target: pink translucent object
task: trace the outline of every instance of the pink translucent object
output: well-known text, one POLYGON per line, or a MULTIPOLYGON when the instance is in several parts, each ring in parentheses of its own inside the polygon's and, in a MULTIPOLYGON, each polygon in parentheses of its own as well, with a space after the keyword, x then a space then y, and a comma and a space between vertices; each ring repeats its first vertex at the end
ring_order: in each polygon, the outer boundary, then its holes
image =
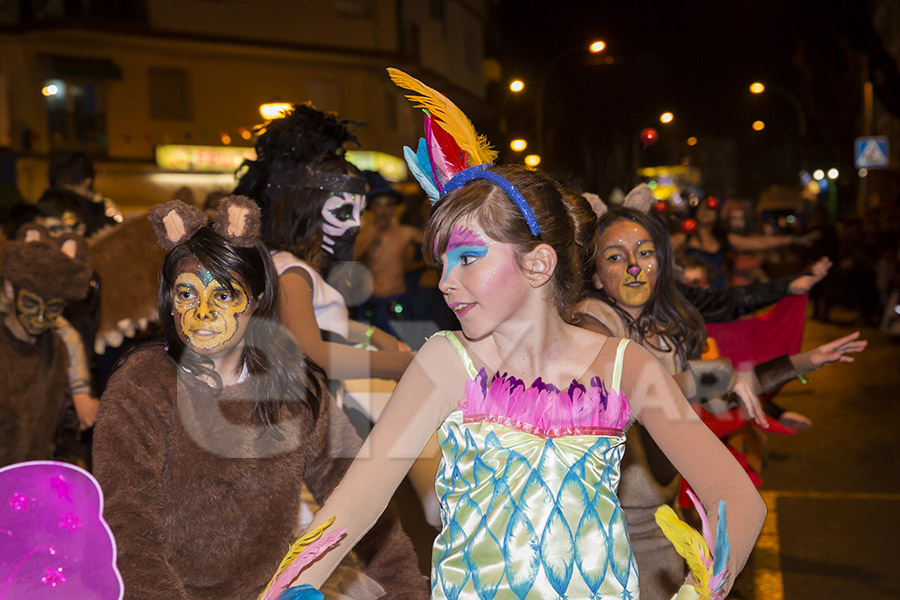
POLYGON ((38 461, 15 464, 0 469, 0 600, 41 600, 45 599, 120 600, 123 596, 123 583, 116 566, 116 545, 112 534, 102 516, 103 506, 102 492, 97 482, 89 473, 74 465, 49 461, 38 461))

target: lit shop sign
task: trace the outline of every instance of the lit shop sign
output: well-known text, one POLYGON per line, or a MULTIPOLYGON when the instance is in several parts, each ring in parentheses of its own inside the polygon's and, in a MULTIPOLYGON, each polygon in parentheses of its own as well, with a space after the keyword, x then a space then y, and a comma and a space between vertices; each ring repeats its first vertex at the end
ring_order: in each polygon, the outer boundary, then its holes
MULTIPOLYGON (((156 150, 156 163, 162 169, 170 171, 218 173, 234 172, 245 159, 256 160, 256 154, 254 148, 221 146, 177 145, 157 145, 156 150)), ((407 179, 407 167, 404 159, 384 153, 373 151, 347 151, 346 159, 361 170, 379 171, 387 180, 397 182, 407 179)))
POLYGON ((369 170, 379 172, 383 177, 389 181, 396 182, 404 181, 407 177, 407 165, 403 159, 395 156, 380 152, 374 151, 346 151, 346 159, 361 170, 369 170))
POLYGON ((219 173, 235 171, 245 159, 256 159, 256 154, 254 148, 215 146, 183 145, 158 145, 155 152, 157 165, 162 169, 172 171, 219 173))

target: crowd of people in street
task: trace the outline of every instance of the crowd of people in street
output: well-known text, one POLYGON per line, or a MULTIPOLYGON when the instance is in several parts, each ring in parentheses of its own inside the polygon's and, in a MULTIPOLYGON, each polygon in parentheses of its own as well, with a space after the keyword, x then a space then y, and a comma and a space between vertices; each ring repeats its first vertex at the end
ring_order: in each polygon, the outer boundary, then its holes
MULTIPOLYGON (((344 154, 356 141, 352 121, 299 104, 258 131, 255 159, 243 162, 235 188, 197 200, 189 189, 161 201, 145 215, 128 215, 94 191, 95 167, 85 153, 67 151, 49 162, 49 186, 39 199, 5 209, 0 247, 0 492, 18 465, 51 459, 80 466, 97 479, 117 561, 112 566, 128 599, 373 598, 724 598, 747 560, 765 519, 758 443, 768 430, 793 431, 811 426, 809 419, 773 400, 782 385, 832 363, 850 363, 867 345, 856 331, 815 348, 799 347, 808 295, 812 317, 860 327, 897 328, 900 223, 896 211, 831 225, 811 209, 792 224, 755 214, 749 202, 683 193, 687 213, 659 200, 641 183, 615 205, 536 170, 493 164, 495 155, 450 100, 400 71, 390 75, 426 113, 425 137, 405 155, 424 193, 406 196, 377 172, 361 172, 344 154), (787 331, 777 354, 737 360, 728 354, 722 327, 777 304, 787 331), (669 505, 707 536, 707 571, 687 570, 683 549, 665 539, 656 510, 669 505), (118 345, 98 344, 105 301, 137 306, 130 293, 151 287, 140 301, 156 307, 154 320, 137 313, 119 323, 128 333, 118 345), (95 268, 104 249, 96 241, 118 235, 135 254, 102 257, 123 275, 111 283, 95 268), (423 551, 403 530, 424 527, 434 541, 423 551), (398 509, 400 486, 408 486, 418 512, 398 509), (314 539, 285 556, 293 540, 310 530, 314 539), (384 390, 390 401, 376 403, 361 388, 384 390), (430 553, 429 577, 419 570, 421 552, 430 553), (148 227, 126 230, 131 218, 148 227)), ((78 572, 88 547, 9 574, 7 585, 91 586, 78 572)), ((0 514, 0 533, 15 534, 19 508, 0 514)), ((22 497, 21 506, 42 510, 40 499, 22 497)), ((63 542, 48 538, 35 551, 63 542)))

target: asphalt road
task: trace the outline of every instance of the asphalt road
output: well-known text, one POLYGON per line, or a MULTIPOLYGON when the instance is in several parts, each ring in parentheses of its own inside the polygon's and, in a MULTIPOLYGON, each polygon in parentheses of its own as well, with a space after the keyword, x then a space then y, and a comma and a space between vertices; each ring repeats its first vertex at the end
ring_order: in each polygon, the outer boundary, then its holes
MULTIPOLYGON (((737 582, 731 597, 758 600, 799 600, 833 598, 883 600, 900 598, 900 577, 896 576, 900 544, 900 433, 900 343, 870 328, 860 329, 870 345, 852 364, 832 364, 811 375, 809 384, 793 382, 784 388, 776 400, 786 408, 806 414, 815 423, 811 429, 789 436, 767 436, 761 493, 769 506, 769 516, 751 561, 737 582)), ((804 351, 856 330, 851 325, 823 324, 809 319, 804 330, 804 351)))

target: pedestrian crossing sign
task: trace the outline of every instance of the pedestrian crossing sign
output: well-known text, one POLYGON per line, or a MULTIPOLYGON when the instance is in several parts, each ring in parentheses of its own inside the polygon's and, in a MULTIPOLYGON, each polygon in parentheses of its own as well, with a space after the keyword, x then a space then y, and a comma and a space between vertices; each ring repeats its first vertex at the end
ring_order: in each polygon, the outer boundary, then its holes
POLYGON ((889 149, 887 136, 874 136, 872 137, 860 137, 855 139, 855 164, 856 168, 877 169, 889 167, 889 149))

